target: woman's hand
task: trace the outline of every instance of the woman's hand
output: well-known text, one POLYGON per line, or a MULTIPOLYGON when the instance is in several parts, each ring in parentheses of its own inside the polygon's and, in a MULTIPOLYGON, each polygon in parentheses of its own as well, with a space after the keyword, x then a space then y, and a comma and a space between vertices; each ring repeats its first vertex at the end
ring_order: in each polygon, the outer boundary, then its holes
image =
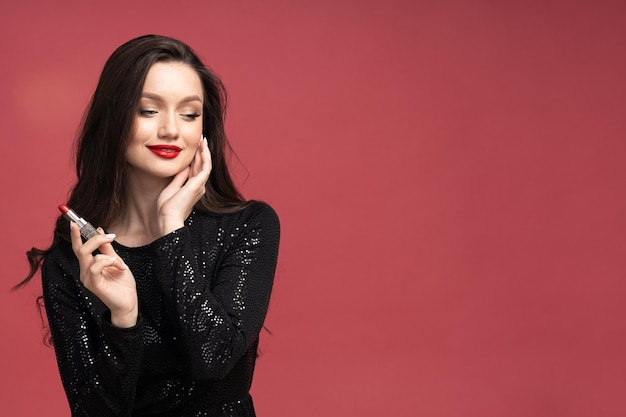
POLYGON ((184 222, 191 212, 194 206, 205 193, 205 185, 208 180, 212 168, 211 157, 206 139, 201 139, 193 159, 189 167, 186 168, 175 176, 167 187, 161 193, 157 201, 160 231, 162 236, 184 226, 184 222))
POLYGON ((84 286, 101 300, 111 311, 111 323, 118 327, 132 327, 137 323, 138 305, 135 279, 128 267, 116 253, 111 244, 116 235, 102 233, 102 229, 98 229, 99 234, 83 243, 81 239, 79 228, 74 222, 70 222, 70 231, 73 251, 77 256, 80 268, 80 279, 84 286), (92 255, 98 249, 100 250, 100 254, 92 255))

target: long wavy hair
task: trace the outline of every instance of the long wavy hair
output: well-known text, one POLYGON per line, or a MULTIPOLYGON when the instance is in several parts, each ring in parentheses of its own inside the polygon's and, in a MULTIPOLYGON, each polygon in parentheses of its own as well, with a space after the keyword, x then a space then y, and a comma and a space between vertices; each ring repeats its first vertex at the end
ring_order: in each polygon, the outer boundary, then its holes
MULTIPOLYGON (((140 98, 148 71, 156 62, 173 62, 186 64, 195 70, 201 81, 204 95, 203 112, 203 133, 207 138, 212 160, 212 170, 206 185, 206 194, 194 205, 197 211, 216 214, 235 212, 245 207, 247 203, 234 184, 228 169, 226 158, 227 152, 232 152, 224 130, 224 120, 227 97, 225 89, 220 79, 204 65, 189 46, 179 40, 157 35, 146 35, 131 40, 117 48, 106 62, 95 91, 82 121, 82 128, 76 139, 74 155, 77 180, 71 191, 67 204, 84 218, 105 229, 121 216, 126 205, 127 166, 125 153, 132 134, 140 98)), ((48 249, 32 248, 27 254, 30 270, 26 278, 13 288, 20 288, 27 284, 36 273, 48 253, 61 242, 70 240, 68 222, 60 215, 57 220, 52 243, 48 249)))

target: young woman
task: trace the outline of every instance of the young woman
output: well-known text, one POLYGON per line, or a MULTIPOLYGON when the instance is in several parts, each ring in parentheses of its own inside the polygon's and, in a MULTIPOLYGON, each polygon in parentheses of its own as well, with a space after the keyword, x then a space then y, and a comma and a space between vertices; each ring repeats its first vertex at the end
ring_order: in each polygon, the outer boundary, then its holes
POLYGON ((279 223, 275 212, 265 203, 244 200, 233 184, 226 165, 225 151, 229 148, 223 126, 225 92, 219 79, 208 70, 186 44, 170 38, 151 35, 134 39, 119 47, 107 61, 83 123, 76 150, 76 181, 67 206, 100 229, 98 235, 83 242, 77 225, 59 217, 50 249, 29 251, 31 271, 23 286, 42 264, 43 298, 61 376, 73 416, 170 416, 174 417, 255 416, 250 393, 258 340, 268 306, 278 253, 279 223))

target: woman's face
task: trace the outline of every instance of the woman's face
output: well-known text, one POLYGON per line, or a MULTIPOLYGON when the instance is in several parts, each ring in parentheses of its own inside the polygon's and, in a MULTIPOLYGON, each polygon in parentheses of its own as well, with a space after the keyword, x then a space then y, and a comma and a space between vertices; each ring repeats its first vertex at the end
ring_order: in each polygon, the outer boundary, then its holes
POLYGON ((130 175, 145 175, 163 178, 169 178, 181 171, 192 162, 202 134, 203 91, 200 79, 195 71, 186 64, 174 62, 154 63, 147 73, 135 119, 133 135, 126 152, 126 159, 130 167, 130 175))

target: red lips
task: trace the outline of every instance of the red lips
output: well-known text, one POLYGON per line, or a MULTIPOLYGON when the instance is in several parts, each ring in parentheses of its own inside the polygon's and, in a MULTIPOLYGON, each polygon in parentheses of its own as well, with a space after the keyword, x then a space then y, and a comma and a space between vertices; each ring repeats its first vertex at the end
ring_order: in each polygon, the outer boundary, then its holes
POLYGON ((163 158, 167 158, 169 159, 174 158, 179 155, 182 150, 180 147, 172 145, 154 145, 152 146, 148 146, 148 149, 158 156, 163 158))

